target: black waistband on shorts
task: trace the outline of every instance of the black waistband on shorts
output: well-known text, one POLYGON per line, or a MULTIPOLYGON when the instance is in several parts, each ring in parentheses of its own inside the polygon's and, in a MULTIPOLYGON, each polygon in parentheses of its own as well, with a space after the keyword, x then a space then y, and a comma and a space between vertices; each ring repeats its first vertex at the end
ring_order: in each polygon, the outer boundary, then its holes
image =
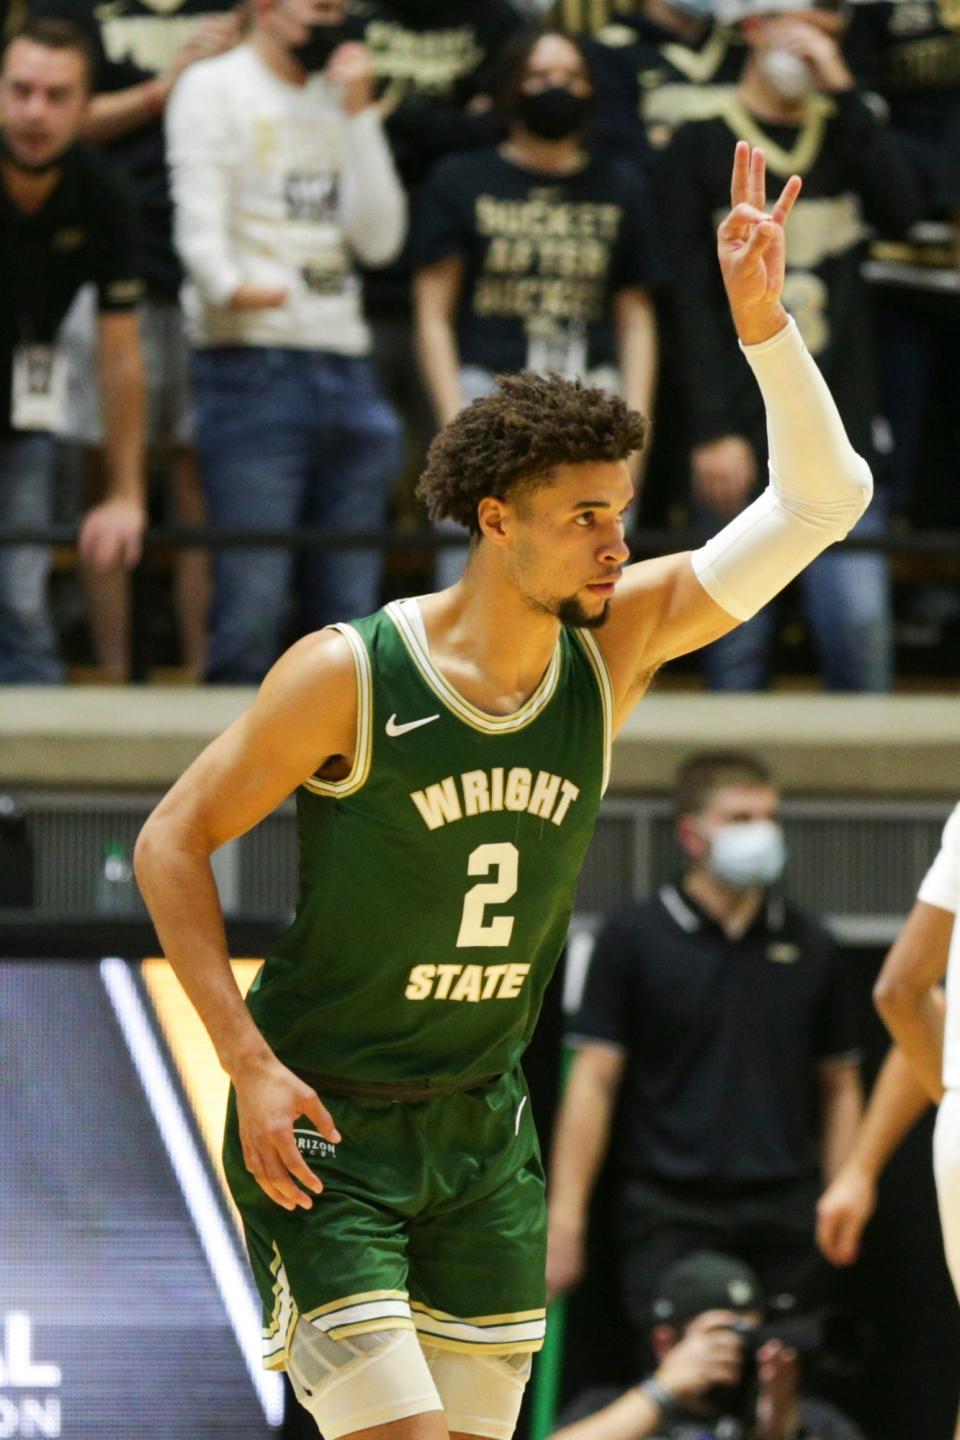
POLYGON ((314 1073, 291 1066, 292 1072, 318 1092, 322 1099, 326 1094, 335 1097, 383 1099, 395 1103, 415 1103, 481 1088, 501 1078, 500 1075, 491 1075, 457 1083, 429 1083, 415 1084, 357 1081, 314 1073))

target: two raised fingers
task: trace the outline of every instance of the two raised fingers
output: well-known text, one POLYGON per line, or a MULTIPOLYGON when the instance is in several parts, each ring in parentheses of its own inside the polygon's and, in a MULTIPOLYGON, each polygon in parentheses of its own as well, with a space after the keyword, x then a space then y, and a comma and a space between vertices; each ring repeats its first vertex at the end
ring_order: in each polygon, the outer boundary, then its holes
MULTIPOLYGON (((731 205, 735 209, 739 206, 746 206, 757 212, 764 212, 766 205, 766 178, 765 155, 761 148, 751 148, 748 142, 741 140, 736 144, 731 181, 731 205)), ((785 223, 800 191, 802 183, 799 176, 793 175, 786 182, 772 210, 771 219, 781 226, 785 223)))

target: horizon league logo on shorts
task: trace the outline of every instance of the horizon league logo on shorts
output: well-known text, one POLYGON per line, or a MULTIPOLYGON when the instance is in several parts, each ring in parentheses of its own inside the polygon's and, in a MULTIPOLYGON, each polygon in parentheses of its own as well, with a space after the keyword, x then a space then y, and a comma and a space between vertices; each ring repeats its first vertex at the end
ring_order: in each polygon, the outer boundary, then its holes
POLYGON ((60 1365, 33 1359, 33 1325, 30 1315, 21 1311, 10 1311, 5 1314, 0 1355, 0 1440, 54 1440, 62 1435, 62 1408, 59 1396, 47 1394, 42 1395, 29 1393, 59 1389, 62 1379, 60 1365))
MULTIPOLYGON (((319 1159, 336 1158, 336 1145, 322 1137, 315 1130, 295 1127, 294 1134, 298 1150, 308 1159, 319 1159)), ((2 1440, 2 1432, 0 1432, 0 1440, 2 1440)))

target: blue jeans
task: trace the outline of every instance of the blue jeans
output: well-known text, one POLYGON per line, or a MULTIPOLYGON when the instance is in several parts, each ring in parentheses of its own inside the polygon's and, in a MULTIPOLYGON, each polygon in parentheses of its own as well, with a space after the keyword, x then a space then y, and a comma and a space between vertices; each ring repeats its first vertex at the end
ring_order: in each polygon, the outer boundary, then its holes
MULTIPOLYGON (((893 668, 890 585, 887 556, 878 552, 846 552, 834 546, 815 560, 798 579, 825 689, 834 692, 861 692, 886 693, 892 686, 893 668)), ((718 691, 756 691, 768 688, 769 662, 774 639, 777 605, 775 599, 753 618, 702 650, 704 672, 709 688, 718 691)), ((886 531, 885 498, 881 490, 851 533, 859 537, 880 536, 886 531)), ((700 511, 697 522, 709 535, 721 528, 715 517, 700 511)))
MULTIPOLYGON (((369 360, 307 350, 259 347, 225 347, 196 350, 191 360, 199 458, 210 526, 252 531, 323 527, 358 530, 384 528, 393 483, 401 462, 400 427, 378 388, 369 360)), ((306 630, 369 613, 378 606, 383 565, 379 551, 314 549, 300 553, 278 548, 216 551, 207 680, 222 683, 256 683, 263 677, 281 649, 293 578, 296 570, 301 627, 306 630)))
MULTIPOLYGON (((50 559, 49 549, 41 546, 0 546, 0 684, 57 684, 64 678, 49 610, 47 594, 50 559)), ((55 441, 46 433, 24 433, 0 439, 0 524, 7 526, 40 527, 49 525, 53 517, 53 484, 55 441)))

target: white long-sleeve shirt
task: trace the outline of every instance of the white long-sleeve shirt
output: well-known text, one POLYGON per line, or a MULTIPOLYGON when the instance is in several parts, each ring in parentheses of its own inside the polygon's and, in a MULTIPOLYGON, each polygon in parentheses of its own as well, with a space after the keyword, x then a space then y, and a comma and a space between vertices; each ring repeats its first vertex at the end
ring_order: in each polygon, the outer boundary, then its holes
POLYGON ((406 225, 406 202, 376 110, 370 107, 348 118, 341 109, 337 89, 318 74, 299 87, 273 74, 249 42, 211 60, 194 63, 178 81, 166 111, 167 147, 175 209, 175 241, 187 274, 182 298, 190 340, 197 345, 255 345, 309 348, 359 356, 370 349, 354 256, 374 267, 391 261, 402 246, 406 225), (244 281, 284 288, 288 296, 282 307, 232 312, 226 302, 244 281))

